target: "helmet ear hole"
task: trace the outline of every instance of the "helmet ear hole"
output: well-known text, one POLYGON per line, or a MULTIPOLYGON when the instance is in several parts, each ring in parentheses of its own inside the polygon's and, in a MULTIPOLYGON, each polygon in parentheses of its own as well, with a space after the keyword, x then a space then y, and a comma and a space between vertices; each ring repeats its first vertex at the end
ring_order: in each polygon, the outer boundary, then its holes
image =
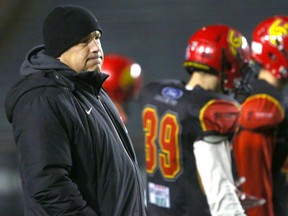
POLYGON ((272 53, 270 51, 268 54, 270 59, 272 60, 270 61, 275 61, 276 60, 276 56, 272 53))
POLYGON ((230 71, 231 69, 232 71, 232 64, 230 62, 226 62, 226 69, 230 71))

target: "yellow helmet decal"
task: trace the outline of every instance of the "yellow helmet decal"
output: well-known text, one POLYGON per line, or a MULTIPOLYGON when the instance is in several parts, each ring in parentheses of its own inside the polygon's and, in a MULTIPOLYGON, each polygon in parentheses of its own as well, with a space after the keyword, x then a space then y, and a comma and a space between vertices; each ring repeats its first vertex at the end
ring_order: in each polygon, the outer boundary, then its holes
POLYGON ((270 42, 275 46, 277 46, 276 40, 279 36, 284 37, 288 36, 288 22, 285 23, 284 24, 282 19, 276 19, 269 28, 268 30, 269 38, 270 42))
POLYGON ((237 35, 234 30, 230 30, 228 34, 228 41, 230 45, 230 50, 233 55, 236 56, 237 52, 237 49, 241 48, 242 44, 242 37, 241 35, 237 35))

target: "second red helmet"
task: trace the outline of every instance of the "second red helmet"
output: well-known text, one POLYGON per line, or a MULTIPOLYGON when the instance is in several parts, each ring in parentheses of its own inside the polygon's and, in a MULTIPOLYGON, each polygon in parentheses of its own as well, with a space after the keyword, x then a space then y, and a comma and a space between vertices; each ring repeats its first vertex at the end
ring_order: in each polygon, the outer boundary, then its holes
POLYGON ((252 58, 261 65, 265 69, 272 73, 272 75, 278 79, 288 79, 288 16, 274 16, 264 20, 259 24, 256 27, 253 32, 252 37, 251 50, 252 48, 252 58))
POLYGON ((104 88, 108 93, 112 100, 121 104, 137 94, 141 87, 142 79, 141 68, 139 64, 129 57, 123 55, 117 54, 106 54, 104 60, 102 68, 103 72, 109 75, 109 76, 103 85, 104 88))

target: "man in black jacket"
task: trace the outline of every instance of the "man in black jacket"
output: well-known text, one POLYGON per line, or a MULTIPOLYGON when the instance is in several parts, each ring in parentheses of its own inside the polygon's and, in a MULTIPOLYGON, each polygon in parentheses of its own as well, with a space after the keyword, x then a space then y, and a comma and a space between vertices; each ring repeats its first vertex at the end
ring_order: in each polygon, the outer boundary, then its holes
POLYGON ((117 110, 110 99, 102 88, 102 84, 108 76, 100 72, 104 58, 100 40, 102 35, 102 31, 97 20, 93 14, 85 8, 70 5, 68 6, 59 6, 52 10, 43 23, 43 31, 44 45, 33 48, 27 55, 20 70, 24 77, 11 88, 6 99, 6 111, 8 119, 12 124, 18 155, 24 195, 24 215, 108 215, 128 215, 138 216, 145 215, 145 208, 143 194, 143 185, 134 150, 126 128, 120 118, 117 110))

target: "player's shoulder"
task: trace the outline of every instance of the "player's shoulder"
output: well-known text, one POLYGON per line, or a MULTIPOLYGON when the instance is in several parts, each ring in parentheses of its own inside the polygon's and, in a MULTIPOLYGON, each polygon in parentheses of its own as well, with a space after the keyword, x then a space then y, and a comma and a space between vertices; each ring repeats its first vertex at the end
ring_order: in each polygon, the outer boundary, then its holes
POLYGON ((165 88, 170 88, 181 89, 185 88, 185 84, 181 80, 171 79, 164 79, 166 80, 162 80, 154 81, 150 82, 144 85, 141 91, 143 93, 151 92, 160 91, 165 88))
POLYGON ((211 132, 219 134, 230 134, 235 132, 237 128, 238 121, 241 110, 241 106, 236 100, 229 96, 220 94, 216 94, 209 100, 207 100, 205 105, 201 109, 199 113, 199 118, 201 125, 202 129, 206 134, 211 132))
POLYGON ((147 84, 144 85, 144 88, 156 87, 169 86, 179 86, 179 87, 183 85, 183 81, 175 79, 164 79, 162 80, 152 81, 147 83, 147 84))
POLYGON ((267 82, 265 80, 261 80, 257 79, 258 80, 254 80, 251 84, 252 90, 252 95, 261 94, 269 95, 269 96, 273 97, 278 100, 281 101, 283 98, 283 92, 280 90, 271 85, 267 82))
POLYGON ((221 103, 226 104, 235 104, 236 106, 240 106, 240 103, 232 96, 234 95, 224 94, 220 93, 211 91, 206 91, 206 97, 208 101, 221 101, 221 103))

